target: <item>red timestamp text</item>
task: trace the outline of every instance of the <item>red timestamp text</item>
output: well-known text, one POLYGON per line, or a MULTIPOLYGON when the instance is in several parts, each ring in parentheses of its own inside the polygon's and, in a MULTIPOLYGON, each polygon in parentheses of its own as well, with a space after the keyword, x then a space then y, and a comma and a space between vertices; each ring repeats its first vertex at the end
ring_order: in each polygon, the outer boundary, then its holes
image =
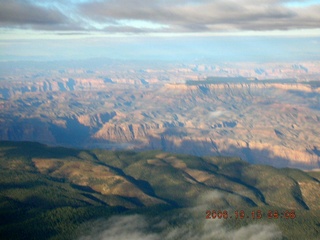
POLYGON ((226 210, 207 210, 206 213, 206 219, 259 219, 288 219, 292 219, 296 218, 296 215, 295 210, 287 210, 283 211, 273 210, 269 210, 264 212, 261 210, 255 210, 248 212, 247 212, 243 210, 230 211, 226 210))

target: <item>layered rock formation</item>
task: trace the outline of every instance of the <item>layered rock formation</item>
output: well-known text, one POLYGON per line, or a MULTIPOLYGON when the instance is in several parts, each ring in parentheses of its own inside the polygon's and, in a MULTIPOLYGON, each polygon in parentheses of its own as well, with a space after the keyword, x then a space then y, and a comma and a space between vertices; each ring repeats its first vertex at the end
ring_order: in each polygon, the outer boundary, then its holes
POLYGON ((320 118, 320 90, 318 82, 302 82, 282 80, 260 81, 243 78, 229 82, 209 82, 205 84, 201 81, 190 84, 180 83, 169 83, 156 81, 152 84, 150 79, 128 80, 124 84, 121 80, 122 74, 114 79, 97 77, 85 78, 62 77, 51 80, 40 79, 32 81, 0 81, 0 140, 25 140, 38 141, 50 144, 83 147, 154 149, 200 155, 219 155, 238 156, 252 163, 266 163, 279 167, 292 166, 304 168, 319 168, 320 156, 320 132, 319 128, 320 118))

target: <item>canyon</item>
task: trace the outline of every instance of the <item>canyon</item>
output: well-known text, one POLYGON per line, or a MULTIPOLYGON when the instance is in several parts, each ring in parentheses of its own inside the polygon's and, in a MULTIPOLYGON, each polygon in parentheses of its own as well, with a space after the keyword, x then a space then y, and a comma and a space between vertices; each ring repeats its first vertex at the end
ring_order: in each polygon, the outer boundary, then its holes
POLYGON ((0 140, 23 141, 36 141, 47 144, 83 148, 149 150, 159 150, 203 156, 236 156, 254 164, 267 164, 277 167, 295 167, 303 169, 316 169, 320 167, 320 80, 317 63, 261 65, 254 64, 194 65, 157 65, 140 67, 110 64, 96 69, 63 67, 47 70, 6 68, 1 77, 0 84, 0 140))

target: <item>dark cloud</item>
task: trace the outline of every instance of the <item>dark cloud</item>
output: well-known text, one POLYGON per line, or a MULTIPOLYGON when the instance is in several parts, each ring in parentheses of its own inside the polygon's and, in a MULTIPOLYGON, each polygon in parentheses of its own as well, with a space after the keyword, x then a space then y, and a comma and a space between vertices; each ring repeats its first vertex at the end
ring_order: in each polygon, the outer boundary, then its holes
POLYGON ((12 0, 8 1, 4 0, 0 0, 0 28, 15 28, 28 29, 48 31, 81 31, 86 29, 79 19, 76 20, 70 17, 72 13, 67 11, 66 13, 61 10, 56 6, 54 5, 54 1, 50 2, 43 1, 35 2, 37 1, 19 0, 12 0), (39 2, 43 4, 39 6, 39 2))
POLYGON ((16 0, 12 0, 8 1, 4 0, 0 0, 0 22, 2 26, 12 26, 35 25, 59 25, 64 23, 68 21, 68 18, 56 9, 50 8, 46 8, 34 5, 30 1, 16 0))
POLYGON ((290 7, 287 0, 210 0, 178 0, 174 1, 164 0, 118 0, 66 1, 60 0, 52 1, 0 0, 0 27, 15 28, 29 28, 41 30, 82 31, 100 31, 112 33, 116 32, 123 33, 146 33, 150 32, 177 33, 207 32, 247 30, 261 31, 270 30, 311 29, 319 28, 320 16, 320 4, 308 6, 290 7), (148 23, 143 27, 144 22, 148 23))
POLYGON ((316 9, 320 6, 293 8, 283 4, 289 1, 273 0, 269 1, 265 0, 255 1, 257 0, 228 1, 222 0, 208 1, 204 0, 196 1, 157 1, 153 0, 149 1, 110 0, 108 1, 97 1, 85 3, 79 6, 81 12, 90 18, 102 23, 108 19, 120 20, 124 19, 129 20, 136 20, 152 22, 166 26, 165 33, 168 29, 179 32, 200 32, 239 30, 275 30, 279 29, 283 30, 307 28, 319 28, 320 16, 316 14, 316 9))

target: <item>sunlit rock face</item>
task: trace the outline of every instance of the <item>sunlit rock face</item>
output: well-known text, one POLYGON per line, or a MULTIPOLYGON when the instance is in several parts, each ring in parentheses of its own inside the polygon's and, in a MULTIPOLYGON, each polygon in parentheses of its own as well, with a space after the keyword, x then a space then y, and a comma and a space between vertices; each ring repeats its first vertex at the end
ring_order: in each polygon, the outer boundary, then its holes
POLYGON ((36 75, 29 74, 21 76, 17 73, 0 81, 0 140, 22 140, 37 141, 49 144, 92 148, 121 149, 160 149, 166 151, 192 154, 200 156, 209 155, 219 155, 238 156, 251 163, 264 163, 279 167, 291 166, 310 169, 319 168, 320 156, 320 132, 319 128, 320 118, 320 91, 316 68, 311 64, 305 64, 303 68, 295 65, 283 65, 281 72, 278 66, 259 68, 253 66, 221 67, 213 67, 192 65, 167 67, 161 70, 157 68, 120 70, 78 71, 48 72, 36 75), (204 77, 219 74, 224 77, 204 77), (245 77, 238 77, 240 73, 245 77))

